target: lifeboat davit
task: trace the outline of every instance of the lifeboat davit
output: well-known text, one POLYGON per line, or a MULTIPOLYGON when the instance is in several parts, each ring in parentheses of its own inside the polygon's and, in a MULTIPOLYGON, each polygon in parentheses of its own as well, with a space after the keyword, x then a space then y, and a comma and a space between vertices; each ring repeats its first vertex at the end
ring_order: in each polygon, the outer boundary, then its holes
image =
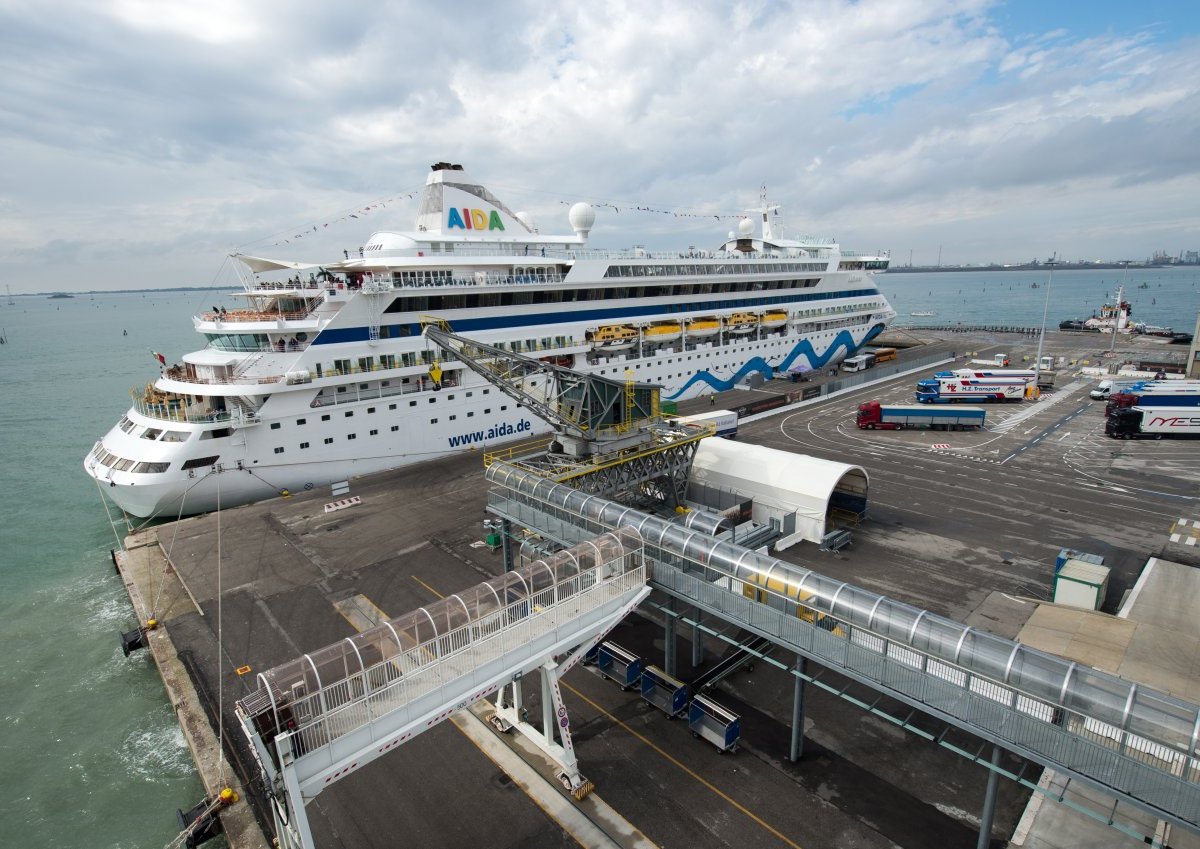
POLYGON ((611 325, 601 327, 589 333, 590 340, 593 350, 603 350, 608 351, 629 349, 637 342, 638 332, 636 328, 625 325, 611 325))
POLYGON ((760 320, 761 325, 765 328, 772 329, 786 325, 788 318, 787 312, 782 310, 771 310, 763 313, 760 320))
POLYGON ((647 325, 642 331, 644 342, 657 344, 673 342, 681 338, 683 327, 677 322, 671 321, 669 322, 658 322, 647 325))
POLYGON ((754 331, 758 323, 758 316, 752 313, 738 312, 725 317, 724 321, 726 331, 730 333, 739 334, 746 334, 754 331))
POLYGON ((689 319, 685 322, 685 328, 689 337, 700 338, 712 336, 718 333, 721 327, 720 321, 714 317, 700 317, 689 319))

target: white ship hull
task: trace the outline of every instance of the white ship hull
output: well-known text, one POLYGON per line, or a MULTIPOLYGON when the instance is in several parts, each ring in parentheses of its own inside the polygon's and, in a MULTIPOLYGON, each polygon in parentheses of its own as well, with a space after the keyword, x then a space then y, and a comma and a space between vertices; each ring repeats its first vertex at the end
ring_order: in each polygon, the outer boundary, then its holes
MULTIPOLYGON (((749 254, 716 253, 702 256, 590 253, 582 245, 573 208, 577 237, 524 236, 537 249, 515 255, 511 243, 496 246, 496 256, 449 256, 430 259, 431 245, 392 232, 373 235, 363 257, 318 266, 325 277, 247 284, 248 308, 197 316, 196 327, 210 342, 135 395, 134 406, 85 458, 85 467, 119 508, 134 516, 172 518, 307 490, 468 450, 480 451, 543 434, 548 427, 505 394, 453 360, 438 363, 420 335, 421 320, 431 312, 461 334, 585 372, 661 385, 663 398, 680 400, 733 387, 754 371, 767 376, 796 367, 818 369, 851 354, 881 331, 895 314, 861 267, 841 271, 836 247, 781 248, 749 254), (599 325, 630 320, 644 327, 688 319, 688 313, 724 320, 735 312, 789 316, 782 325, 664 340, 647 333, 620 350, 597 348, 589 341, 599 325), (623 285, 624 301, 606 293, 612 285, 623 285)), ((241 258, 255 273, 276 268, 290 274, 299 264, 241 258)), ((432 219, 423 219, 422 238, 435 241, 445 254, 452 235, 436 235, 432 219)), ((523 224, 496 205, 510 232, 523 224)))

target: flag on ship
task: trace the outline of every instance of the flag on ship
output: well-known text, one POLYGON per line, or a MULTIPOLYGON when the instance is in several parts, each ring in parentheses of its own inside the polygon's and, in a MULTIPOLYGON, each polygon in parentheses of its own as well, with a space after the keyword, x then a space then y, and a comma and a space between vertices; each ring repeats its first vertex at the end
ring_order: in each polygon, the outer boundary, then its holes
POLYGON ((152 350, 152 354, 157 361, 159 361, 160 365, 165 365, 166 360, 165 356, 158 352, 152 350))

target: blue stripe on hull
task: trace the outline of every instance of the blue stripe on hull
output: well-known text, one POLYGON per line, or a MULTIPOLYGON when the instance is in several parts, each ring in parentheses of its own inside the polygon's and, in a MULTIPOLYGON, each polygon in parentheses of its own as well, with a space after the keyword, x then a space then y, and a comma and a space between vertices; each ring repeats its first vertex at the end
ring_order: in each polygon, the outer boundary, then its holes
POLYGON ((763 374, 768 379, 772 377, 775 370, 788 370, 801 354, 807 355, 810 365, 814 368, 822 368, 830 361, 840 348, 845 349, 847 357, 885 330, 883 325, 875 325, 868 332, 861 343, 855 343, 850 331, 840 331, 823 355, 817 355, 809 339, 801 339, 778 366, 773 368, 761 357, 756 356, 747 362, 729 379, 719 379, 707 371, 698 372, 678 391, 670 395, 667 399, 676 399, 684 395, 696 384, 703 383, 718 391, 728 391, 749 374, 756 372, 763 374))

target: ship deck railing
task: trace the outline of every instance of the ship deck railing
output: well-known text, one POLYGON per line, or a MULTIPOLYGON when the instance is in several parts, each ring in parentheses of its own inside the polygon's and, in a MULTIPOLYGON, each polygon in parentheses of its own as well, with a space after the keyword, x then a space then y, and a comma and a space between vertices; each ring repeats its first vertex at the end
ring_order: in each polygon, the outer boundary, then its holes
POLYGON ((199 314, 198 320, 221 323, 260 322, 276 322, 281 320, 292 321, 314 317, 312 311, 266 311, 242 309, 218 312, 206 312, 199 314))
POLYGON ((246 411, 213 410, 195 405, 188 406, 169 398, 163 401, 151 401, 142 396, 134 396, 132 405, 134 410, 142 415, 159 420, 181 423, 209 423, 228 422, 244 426, 258 423, 262 420, 257 414, 246 411))

